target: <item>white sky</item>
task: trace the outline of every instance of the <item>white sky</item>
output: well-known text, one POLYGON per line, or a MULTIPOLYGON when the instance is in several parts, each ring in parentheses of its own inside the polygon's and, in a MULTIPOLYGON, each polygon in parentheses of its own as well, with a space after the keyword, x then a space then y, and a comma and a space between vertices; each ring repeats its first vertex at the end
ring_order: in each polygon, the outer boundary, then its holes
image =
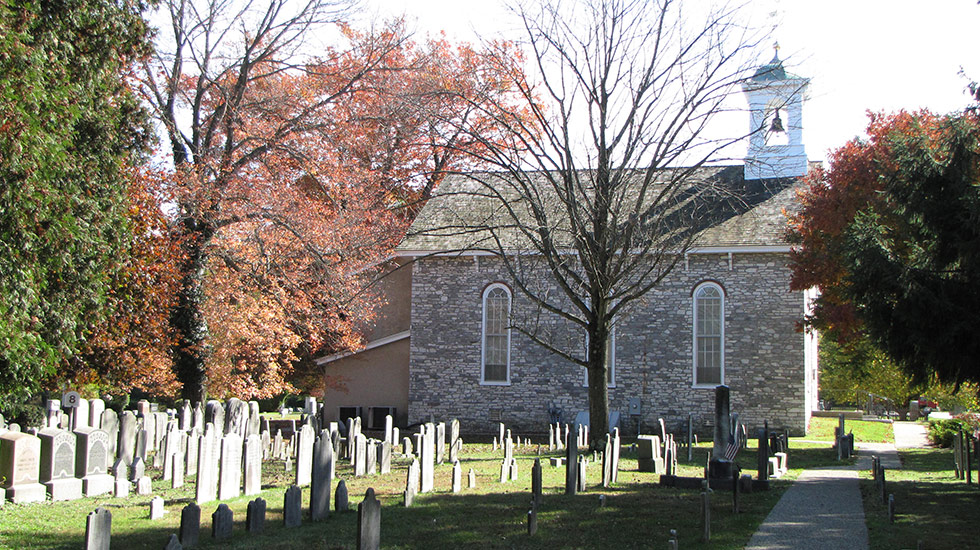
MULTIPOLYGON (((772 37, 780 43, 780 55, 791 72, 811 79, 808 102, 804 106, 804 140, 810 160, 825 160, 826 152, 863 133, 867 123, 866 111, 916 110, 924 107, 940 113, 963 109, 970 98, 963 92, 968 81, 957 74, 961 67, 975 79, 980 80, 980 51, 972 41, 980 25, 980 7, 975 0, 756 0, 749 5, 761 22, 780 20, 772 37), (775 20, 767 15, 776 12, 775 20)), ((501 0, 366 0, 367 8, 384 16, 406 14, 420 34, 445 31, 450 39, 474 41, 478 35, 495 35, 513 26, 501 0)), ((772 57, 768 50, 758 62, 765 63, 772 57)))

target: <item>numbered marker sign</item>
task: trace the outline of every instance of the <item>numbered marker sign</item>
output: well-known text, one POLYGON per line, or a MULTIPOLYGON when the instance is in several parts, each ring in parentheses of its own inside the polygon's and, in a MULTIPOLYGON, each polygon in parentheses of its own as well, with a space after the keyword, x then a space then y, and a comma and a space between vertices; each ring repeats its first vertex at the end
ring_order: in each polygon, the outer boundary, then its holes
POLYGON ((62 407, 67 408, 78 408, 80 401, 80 396, 78 392, 70 391, 63 394, 62 401, 62 407))

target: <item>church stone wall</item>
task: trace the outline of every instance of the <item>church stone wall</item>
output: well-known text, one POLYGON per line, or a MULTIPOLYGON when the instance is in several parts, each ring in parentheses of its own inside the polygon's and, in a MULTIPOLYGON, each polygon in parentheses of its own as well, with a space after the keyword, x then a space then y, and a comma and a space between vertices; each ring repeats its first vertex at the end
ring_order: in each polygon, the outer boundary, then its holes
MULTIPOLYGON (((725 254, 693 254, 661 285, 617 321, 615 339, 615 387, 609 388, 610 410, 622 412, 621 428, 627 433, 644 432, 650 433, 662 416, 671 431, 678 431, 692 412, 701 434, 711 434, 705 423, 713 418, 713 388, 692 388, 693 307, 692 292, 697 284, 711 279, 725 288, 725 382, 731 389, 732 409, 751 430, 768 420, 771 428, 786 428, 795 434, 803 434, 808 416, 804 403, 804 335, 794 328, 803 315, 803 292, 790 292, 787 255, 774 253, 735 253, 731 259, 725 254), (628 417, 629 399, 641 398, 641 418, 628 417)), ((409 377, 409 423, 457 417, 466 433, 492 433, 500 421, 522 433, 545 432, 551 406, 562 410, 562 422, 572 422, 578 412, 589 410, 583 368, 546 351, 516 331, 512 331, 510 385, 481 385, 482 298, 485 287, 498 281, 509 285, 505 270, 494 257, 433 257, 418 261, 413 268, 410 372, 409 377)), ((536 314, 528 299, 513 289, 512 315, 516 323, 535 319, 571 346, 585 348, 584 337, 571 331, 554 316, 536 314)), ((548 277, 542 274, 537 283, 548 286, 548 277)))

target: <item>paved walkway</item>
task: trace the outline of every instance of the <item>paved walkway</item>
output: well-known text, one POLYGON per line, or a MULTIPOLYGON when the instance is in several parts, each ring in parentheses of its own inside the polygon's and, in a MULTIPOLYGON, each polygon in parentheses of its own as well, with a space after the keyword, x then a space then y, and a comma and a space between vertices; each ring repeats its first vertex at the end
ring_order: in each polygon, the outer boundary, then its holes
POLYGON ((919 447, 927 445, 923 425, 907 422, 896 422, 893 427, 897 444, 884 444, 856 443, 858 459, 855 465, 837 468, 806 469, 784 494, 746 546, 746 550, 868 550, 868 537, 858 479, 858 471, 870 469, 871 455, 878 455, 886 469, 896 469, 901 467, 896 448, 919 447))

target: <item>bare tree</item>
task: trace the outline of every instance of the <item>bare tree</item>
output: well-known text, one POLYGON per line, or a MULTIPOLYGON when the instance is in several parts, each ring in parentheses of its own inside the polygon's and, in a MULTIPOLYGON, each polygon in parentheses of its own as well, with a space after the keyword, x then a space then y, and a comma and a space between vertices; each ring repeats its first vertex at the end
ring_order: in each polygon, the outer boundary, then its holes
MULTIPOLYGON (((417 231, 456 232, 473 235, 467 249, 487 251, 499 257, 519 291, 542 311, 574 328, 579 338, 564 338, 538 315, 512 319, 513 328, 558 356, 587 369, 590 421, 593 446, 608 432, 607 347, 616 318, 653 289, 681 262, 702 231, 741 203, 740 178, 727 178, 703 167, 743 135, 714 139, 706 129, 717 114, 729 109, 729 99, 750 74, 750 64, 761 37, 744 25, 737 7, 684 6, 679 0, 554 0, 533 13, 518 9, 526 34, 530 79, 521 72, 512 73, 525 105, 520 111, 497 105, 492 115, 511 129, 506 139, 483 139, 485 153, 479 159, 498 171, 467 174, 473 184, 449 192, 467 195, 466 204, 482 203, 481 221, 474 225, 472 214, 446 215, 417 223, 417 231)), ((513 54, 504 54, 501 62, 512 64, 513 54)))

